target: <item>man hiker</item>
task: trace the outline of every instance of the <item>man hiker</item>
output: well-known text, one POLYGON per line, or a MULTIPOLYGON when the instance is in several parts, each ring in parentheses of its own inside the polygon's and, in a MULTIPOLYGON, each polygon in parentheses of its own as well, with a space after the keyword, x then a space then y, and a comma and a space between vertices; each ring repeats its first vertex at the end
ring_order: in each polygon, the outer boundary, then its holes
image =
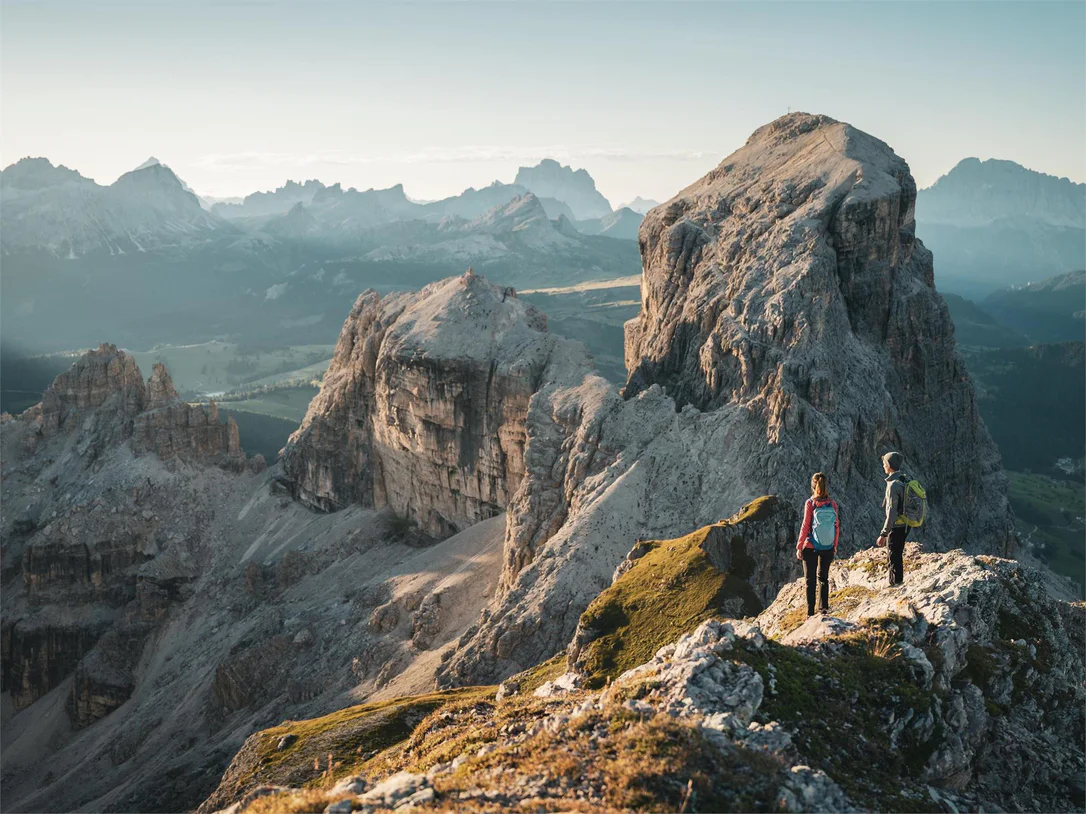
POLYGON ((883 506, 885 510, 885 521, 877 543, 878 547, 888 546, 888 581, 891 586, 900 585, 903 581, 903 552, 909 527, 906 522, 905 515, 906 478, 900 470, 903 462, 902 455, 897 452, 889 452, 882 456, 883 468, 887 476, 883 506))

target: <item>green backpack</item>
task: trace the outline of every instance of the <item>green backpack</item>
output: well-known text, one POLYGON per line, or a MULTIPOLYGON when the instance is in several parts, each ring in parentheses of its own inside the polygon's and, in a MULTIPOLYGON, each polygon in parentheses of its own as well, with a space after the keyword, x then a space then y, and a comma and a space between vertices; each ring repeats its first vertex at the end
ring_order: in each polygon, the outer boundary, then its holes
POLYGON ((906 483, 903 504, 903 512, 898 518, 898 522, 902 523, 911 528, 916 528, 922 525, 926 516, 926 491, 919 481, 903 476, 906 483))

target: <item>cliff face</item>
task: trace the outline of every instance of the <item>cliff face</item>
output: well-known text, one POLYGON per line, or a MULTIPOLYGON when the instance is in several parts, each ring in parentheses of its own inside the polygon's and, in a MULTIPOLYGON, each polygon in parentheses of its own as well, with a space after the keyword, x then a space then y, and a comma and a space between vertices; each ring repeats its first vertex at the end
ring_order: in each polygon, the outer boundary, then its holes
POLYGON ((955 347, 952 322, 934 284, 932 256, 914 236, 915 185, 905 162, 880 140, 826 117, 795 113, 764 127, 718 168, 648 216, 640 234, 644 263, 642 313, 627 325, 627 399, 658 383, 677 403, 708 411, 724 405, 743 408, 756 422, 746 442, 764 458, 742 468, 747 479, 768 478, 767 488, 789 480, 800 493, 812 471, 823 470, 856 519, 874 520, 857 512, 871 479, 880 477, 878 455, 893 448, 904 453, 909 473, 928 485, 932 511, 930 531, 949 547, 1004 543, 1012 534, 998 452, 979 418, 974 390, 955 347))
POLYGON ((67 372, 60 374, 43 395, 41 406, 41 432, 44 437, 52 437, 76 427, 80 414, 103 407, 124 421, 131 419, 147 406, 147 389, 134 359, 110 344, 102 344, 98 349, 86 353, 67 372))
MULTIPOLYGON (((794 113, 762 128, 710 174, 649 214, 639 233, 643 259, 642 312, 626 329, 627 386, 621 399, 608 385, 588 376, 576 386, 544 388, 531 405, 526 476, 509 509, 503 600, 490 609, 444 669, 449 684, 499 678, 558 652, 577 624, 577 619, 638 535, 664 539, 717 521, 758 495, 772 492, 796 508, 807 498, 811 473, 823 470, 842 513, 842 555, 871 545, 882 524, 883 477, 879 455, 894 448, 904 454, 908 471, 929 489, 929 520, 917 534, 929 549, 1009 552, 1013 527, 998 453, 979 417, 973 388, 956 350, 947 310, 933 286, 932 256, 913 236, 914 185, 906 164, 882 141, 825 117, 794 113)), ((754 586, 766 603, 780 581, 769 579, 754 586)))
POLYGON ((32 477, 25 495, 5 489, 5 498, 24 503, 27 494, 34 496, 4 540, 5 576, 19 574, 21 585, 7 587, 3 628, 2 677, 17 710, 29 705, 79 670, 69 707, 74 723, 85 726, 124 701, 132 684, 122 677, 137 657, 145 633, 147 599, 157 590, 167 597, 192 577, 187 568, 155 563, 163 553, 170 561, 173 538, 151 510, 137 509, 104 484, 93 486, 104 460, 126 450, 133 475, 139 467, 130 454, 153 453, 158 460, 180 459, 239 471, 246 463, 234 422, 220 423, 217 409, 182 403, 166 369, 159 363, 146 384, 133 358, 112 345, 104 344, 80 358, 45 391, 41 404, 5 426, 5 478, 32 477), (63 482, 68 505, 43 517, 46 495, 63 482), (126 645, 100 649, 96 643, 108 631, 126 645))
POLYGON ((40 437, 50 438, 67 433, 81 433, 88 450, 99 451, 129 438, 135 453, 152 452, 164 460, 174 457, 197 461, 218 463, 228 468, 241 467, 246 461, 233 418, 222 424, 214 401, 207 407, 185 403, 180 398, 165 366, 157 362, 146 384, 133 358, 112 344, 103 344, 97 349, 84 354, 67 372, 60 374, 44 393, 40 407, 40 437))
POLYGON ((394 294, 383 299, 371 291, 360 296, 345 324, 320 394, 313 400, 301 427, 291 438, 283 455, 283 471, 297 499, 315 508, 330 512, 351 504, 390 508, 431 536, 444 537, 502 511, 523 478, 527 406, 533 393, 557 372, 551 358, 586 357, 582 347, 548 335, 544 316, 506 290, 470 273, 437 283, 412 294, 394 294))

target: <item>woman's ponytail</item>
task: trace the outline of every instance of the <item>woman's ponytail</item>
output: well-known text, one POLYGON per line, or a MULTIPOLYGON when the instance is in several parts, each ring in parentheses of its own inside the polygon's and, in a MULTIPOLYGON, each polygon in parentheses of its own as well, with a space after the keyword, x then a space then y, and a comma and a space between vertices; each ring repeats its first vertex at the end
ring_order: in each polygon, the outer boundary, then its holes
POLYGON ((829 497, 828 492, 826 477, 822 472, 816 472, 811 479, 811 488, 812 498, 819 500, 824 500, 829 497))

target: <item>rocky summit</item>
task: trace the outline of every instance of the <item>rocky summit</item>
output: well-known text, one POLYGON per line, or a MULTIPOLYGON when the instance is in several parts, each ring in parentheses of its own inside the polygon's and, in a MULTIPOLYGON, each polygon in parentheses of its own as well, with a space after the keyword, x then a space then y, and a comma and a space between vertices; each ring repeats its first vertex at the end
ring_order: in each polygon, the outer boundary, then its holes
POLYGON ((824 471, 842 511, 842 553, 870 547, 883 522, 881 453, 894 449, 904 452, 908 473, 928 486, 930 516, 919 536, 930 549, 962 548, 1005 555, 1012 551, 1013 527, 999 455, 978 415, 973 387, 957 353, 946 307, 933 285, 932 256, 912 234, 915 186, 905 163, 883 142, 827 117, 796 113, 763 127, 709 175, 650 212, 639 232, 643 257, 642 312, 626 329, 627 384, 622 394, 592 376, 571 387, 545 386, 530 404, 526 477, 509 507, 502 596, 444 670, 449 684, 500 679, 559 651, 636 536, 667 538, 714 522, 762 493, 775 492, 788 506, 802 506, 813 471, 824 471))
MULTIPOLYGON (((714 532, 703 528, 682 540, 646 541, 582 620, 582 628, 597 627, 594 650, 551 660, 495 687, 477 687, 353 707, 324 718, 289 722, 249 737, 202 810, 257 811, 341 810, 504 811, 512 809, 598 811, 641 810, 847 812, 852 811, 1079 810, 1083 801, 1084 607, 1050 600, 1040 576, 1010 560, 962 553, 926 554, 910 547, 905 586, 891 589, 881 579, 882 557, 866 551, 833 565, 832 615, 804 620, 795 603, 803 584, 791 582, 758 618, 725 620, 701 603, 700 587, 725 585, 736 576, 696 562, 714 532), (645 591, 639 602, 615 606, 645 591)), ((756 516, 769 498, 756 501, 756 516)))
POLYGON ((327 512, 353 504, 388 508, 432 537, 445 537, 504 510, 524 475, 528 404, 535 391, 584 367, 588 358, 582 346, 548 334, 545 317, 508 288, 497 287, 470 271, 410 294, 395 294, 382 298, 372 290, 361 295, 348 317, 320 391, 283 453, 283 476, 299 501, 327 512))

